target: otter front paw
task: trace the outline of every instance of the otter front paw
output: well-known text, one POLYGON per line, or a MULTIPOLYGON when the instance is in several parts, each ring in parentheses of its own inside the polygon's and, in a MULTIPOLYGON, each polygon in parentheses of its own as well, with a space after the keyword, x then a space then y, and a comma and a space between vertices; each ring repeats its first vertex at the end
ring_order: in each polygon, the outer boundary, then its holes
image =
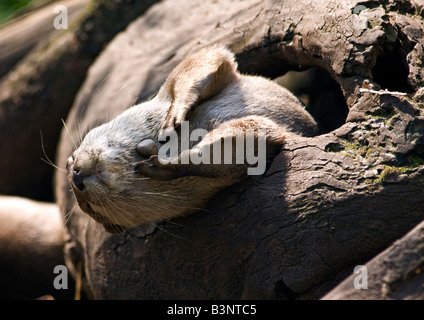
POLYGON ((168 181, 182 177, 183 175, 178 164, 162 164, 159 159, 158 155, 153 155, 147 160, 138 162, 135 166, 134 171, 138 173, 156 180, 168 181))
POLYGON ((136 150, 143 158, 147 158, 146 160, 140 161, 135 164, 134 171, 139 174, 149 177, 156 180, 160 180, 167 181, 175 179, 181 177, 181 171, 178 164, 177 165, 169 163, 168 164, 164 164, 159 161, 158 150, 155 142, 151 139, 147 139, 142 141, 137 145, 136 150))
POLYGON ((171 107, 161 127, 160 132, 164 133, 168 130, 179 130, 181 127, 181 122, 185 120, 184 116, 185 116, 181 111, 180 109, 184 109, 182 106, 179 110, 176 106, 171 106, 171 107))

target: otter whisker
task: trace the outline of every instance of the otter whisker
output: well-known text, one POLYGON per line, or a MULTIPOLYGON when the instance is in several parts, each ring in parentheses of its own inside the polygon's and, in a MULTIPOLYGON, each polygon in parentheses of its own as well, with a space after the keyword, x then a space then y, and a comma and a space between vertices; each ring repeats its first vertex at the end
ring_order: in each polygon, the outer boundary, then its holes
POLYGON ((135 105, 139 97, 140 96, 136 96, 130 104, 129 108, 130 107, 131 107, 135 105))
MULTIPOLYGON (((108 203, 110 206, 115 208, 119 213, 123 214, 123 218, 129 223, 131 224, 132 221, 130 220, 128 216, 128 212, 127 212, 118 206, 119 203, 109 201, 108 203)), ((110 218, 115 225, 120 226, 120 222, 113 216, 110 217, 110 218)), ((124 233, 126 235, 128 235, 125 229, 121 227, 119 227, 120 231, 124 233)))
POLYGON ((173 233, 168 231, 164 228, 162 228, 158 225, 160 224, 155 224, 154 222, 150 221, 149 224, 153 224, 152 225, 160 230, 165 233, 182 240, 190 243, 194 243, 193 241, 177 235, 173 233))
MULTIPOLYGON (((159 225, 152 221, 147 222, 165 233, 180 239, 192 243, 192 241, 177 235, 159 226, 159 225)), ((124 209, 122 212, 124 215, 128 215, 128 211, 127 213, 124 209)), ((181 225, 174 222, 170 222, 170 221, 168 222, 176 225, 181 226, 181 225)), ((114 205, 120 204, 119 203, 119 202, 113 201, 114 205)), ((135 209, 137 208, 137 205, 131 203, 129 204, 132 204, 135 209)), ((142 229, 137 224, 136 228, 142 229)), ((133 221, 128 221, 131 222, 133 221)))
MULTIPOLYGON (((133 208, 137 214, 143 214, 143 211, 140 210, 140 205, 133 200, 137 200, 133 198, 129 199, 126 199, 118 198, 120 199, 115 199, 112 201, 118 204, 122 204, 124 207, 133 208)), ((152 199, 151 197, 142 198, 145 200, 144 202, 146 206, 151 207, 155 206, 160 209, 161 209, 162 212, 167 210, 170 207, 160 205, 156 199, 152 199)), ((149 217, 144 216, 143 219, 147 222, 149 217)), ((154 217, 153 216, 149 218, 151 219, 150 220, 154 217)))
MULTIPOLYGON (((174 198, 176 199, 180 198, 179 196, 172 194, 166 193, 156 192, 143 191, 143 195, 152 195, 164 197, 163 196, 174 198)), ((141 200, 145 198, 134 196, 134 198, 139 198, 141 200)))
POLYGON ((62 122, 66 132, 67 132, 68 135, 74 147, 75 150, 77 147, 77 145, 73 139, 72 135, 71 135, 65 122, 64 119, 61 119, 62 122))
POLYGON ((149 177, 137 178, 129 177, 128 180, 131 181, 138 181, 147 180, 151 180, 151 178, 149 177))
POLYGON ((101 95, 102 93, 100 90, 100 88, 103 84, 111 75, 111 73, 109 73, 99 84, 96 88, 95 91, 99 94, 101 95))
MULTIPOLYGON (((78 145, 80 145, 82 142, 84 138, 85 134, 84 135, 84 130, 82 128, 82 123, 80 122, 78 122, 76 130, 77 138, 78 145)), ((82 109, 85 109, 85 105, 84 108, 82 109)))
POLYGON ((66 214, 64 216, 65 219, 64 224, 65 225, 68 223, 73 213, 78 205, 78 203, 75 203, 75 204, 71 210, 66 214))
POLYGON ((61 168, 55 164, 53 162, 48 156, 45 149, 42 132, 40 129, 41 144, 43 153, 46 158, 47 159, 39 158, 43 161, 53 167, 60 171, 67 173, 67 171, 63 168, 61 168))
MULTIPOLYGON (((114 207, 115 207, 115 211, 116 210, 121 214, 122 214, 121 218, 122 218, 128 222, 130 223, 132 222, 128 217, 129 214, 118 205, 121 203, 117 202, 110 202, 109 204, 114 207)), ((120 228, 122 229, 121 231, 126 237, 128 239, 134 243, 134 244, 138 244, 124 228, 120 228)), ((141 230, 141 229, 138 225, 134 228, 141 230)), ((115 219, 114 220, 117 222, 115 219)))
POLYGON ((111 226, 114 231, 118 231, 116 232, 119 233, 124 231, 123 229, 119 227, 119 225, 115 220, 113 214, 110 213, 110 212, 104 204, 99 198, 98 194, 96 192, 95 195, 97 199, 97 203, 102 207, 105 214, 105 215, 102 214, 101 216, 102 224, 108 224, 108 223, 107 219, 109 219, 112 224, 111 226))
POLYGON ((47 159, 40 158, 40 160, 41 160, 47 164, 55 168, 56 169, 65 173, 66 173, 68 172, 64 169, 59 167, 53 163, 52 163, 50 159, 46 160, 47 159))

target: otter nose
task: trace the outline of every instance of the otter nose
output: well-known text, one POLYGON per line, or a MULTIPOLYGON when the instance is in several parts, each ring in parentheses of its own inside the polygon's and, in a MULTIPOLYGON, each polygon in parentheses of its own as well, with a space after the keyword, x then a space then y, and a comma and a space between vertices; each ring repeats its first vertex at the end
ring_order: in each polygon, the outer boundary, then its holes
POLYGON ((84 187, 85 187, 84 182, 84 177, 79 170, 73 170, 73 177, 72 177, 74 185, 81 191, 83 191, 84 187))

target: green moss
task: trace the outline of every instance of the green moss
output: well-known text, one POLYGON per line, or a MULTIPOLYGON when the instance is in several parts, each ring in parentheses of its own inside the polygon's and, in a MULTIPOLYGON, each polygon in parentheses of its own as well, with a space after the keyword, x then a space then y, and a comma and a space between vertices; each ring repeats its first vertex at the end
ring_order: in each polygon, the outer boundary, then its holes
POLYGON ((370 29, 372 29, 376 27, 380 26, 380 25, 379 21, 377 21, 373 19, 368 19, 368 25, 370 29))
POLYGON ((349 142, 346 142, 342 145, 344 145, 344 150, 357 150, 360 148, 357 145, 349 142))
POLYGON ((409 162, 411 167, 415 168, 416 167, 422 166, 424 164, 424 160, 417 154, 411 154, 408 158, 409 162))
POLYGON ((353 159, 356 159, 356 155, 355 153, 351 153, 344 151, 340 152, 340 155, 347 156, 353 159))
POLYGON ((329 143, 325 148, 325 152, 340 152, 344 150, 344 148, 341 144, 337 143, 329 143))
POLYGON ((343 155, 351 157, 355 159, 358 155, 364 158, 369 157, 371 156, 373 151, 372 147, 364 145, 359 145, 354 143, 348 142, 344 142, 343 144, 335 143, 331 143, 326 146, 325 151, 328 152, 332 152, 339 153, 343 155))
POLYGON ((390 24, 386 24, 384 30, 385 34, 387 38, 387 41, 394 42, 397 40, 398 35, 396 29, 390 24))
POLYGON ((393 124, 391 120, 396 116, 398 115, 392 106, 391 106, 387 108, 377 108, 376 110, 370 111, 365 112, 366 115, 375 120, 384 120, 384 123, 389 126, 392 126, 393 124))
POLYGON ((385 167, 380 174, 378 180, 377 178, 376 183, 382 183, 386 180, 391 176, 399 174, 396 167, 389 166, 385 166, 385 167))
POLYGON ((411 168, 409 167, 402 167, 388 166, 386 165, 380 174, 378 179, 376 181, 377 184, 383 183, 385 181, 390 177, 394 176, 398 176, 402 174, 408 174, 411 170, 411 168))
POLYGON ((403 166, 391 166, 385 165, 378 178, 375 182, 377 183, 382 183, 388 179, 389 177, 396 176, 403 174, 409 174, 416 168, 424 165, 424 158, 422 157, 423 153, 423 147, 419 146, 416 150, 407 157, 406 162, 403 166))
POLYGON ((369 146, 362 146, 357 149, 357 152, 361 157, 366 158, 371 156, 373 149, 369 146))
POLYGON ((362 156, 366 158, 371 157, 373 150, 372 148, 368 146, 364 156, 362 156))

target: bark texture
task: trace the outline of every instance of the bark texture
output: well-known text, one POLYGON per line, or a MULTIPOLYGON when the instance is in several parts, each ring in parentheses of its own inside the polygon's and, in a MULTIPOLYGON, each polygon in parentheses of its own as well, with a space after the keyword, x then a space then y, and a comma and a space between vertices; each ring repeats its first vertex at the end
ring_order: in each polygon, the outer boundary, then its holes
POLYGON ((80 17, 87 3, 87 0, 73 0, 55 1, 49 0, 39 6, 36 2, 37 7, 28 9, 10 22, 0 27, 0 46, 2 49, 0 53, 0 79, 4 76, 41 41, 44 41, 47 37, 53 33, 57 34, 60 30, 55 29, 53 23, 55 17, 54 8, 57 6, 65 6, 67 9, 67 18, 68 26, 73 25, 76 20, 80 17))
POLYGON ((12 21, 0 29, 0 35, 4 35, 1 45, 0 64, 7 70, 26 53, 28 54, 8 73, 0 80, 0 149, 7 151, 7 156, 0 158, 0 170, 2 174, 2 182, 0 186, 0 193, 30 197, 35 199, 52 201, 54 197, 52 184, 54 168, 41 160, 54 159, 61 130, 63 126, 62 119, 65 119, 72 105, 74 98, 84 79, 88 68, 106 44, 117 33, 126 27, 129 22, 142 13, 155 1, 107 0, 79 1, 70 0, 61 2, 55 2, 32 13, 28 16, 12 21), (69 29, 53 32, 54 8, 57 4, 65 5, 69 11, 69 29), (36 39, 39 45, 30 50, 36 39))
POLYGON ((63 214, 74 211, 67 224, 68 238, 65 251, 68 265, 74 273, 78 262, 83 261, 85 286, 93 298, 136 299, 315 299, 321 297, 354 270, 355 265, 363 264, 419 223, 424 218, 424 148, 423 79, 424 41, 423 1, 233 1, 162 1, 132 23, 127 30, 115 38, 91 67, 67 121, 69 132, 62 131, 57 163, 62 166, 84 132, 116 115, 134 103, 144 100, 153 94, 171 71, 187 54, 214 43, 222 43, 235 51, 241 72, 276 78, 291 70, 304 70, 315 66, 336 81, 336 86, 343 96, 342 106, 321 105, 325 112, 314 111, 320 123, 333 112, 342 114, 345 107, 349 114, 340 127, 313 138, 294 138, 289 140, 263 177, 250 179, 224 190, 203 210, 196 214, 169 222, 144 225, 120 235, 111 235, 77 208, 63 173, 57 171, 56 186, 58 201, 63 214), (369 80, 368 89, 385 89, 408 93, 404 95, 359 92, 365 80, 369 80))

